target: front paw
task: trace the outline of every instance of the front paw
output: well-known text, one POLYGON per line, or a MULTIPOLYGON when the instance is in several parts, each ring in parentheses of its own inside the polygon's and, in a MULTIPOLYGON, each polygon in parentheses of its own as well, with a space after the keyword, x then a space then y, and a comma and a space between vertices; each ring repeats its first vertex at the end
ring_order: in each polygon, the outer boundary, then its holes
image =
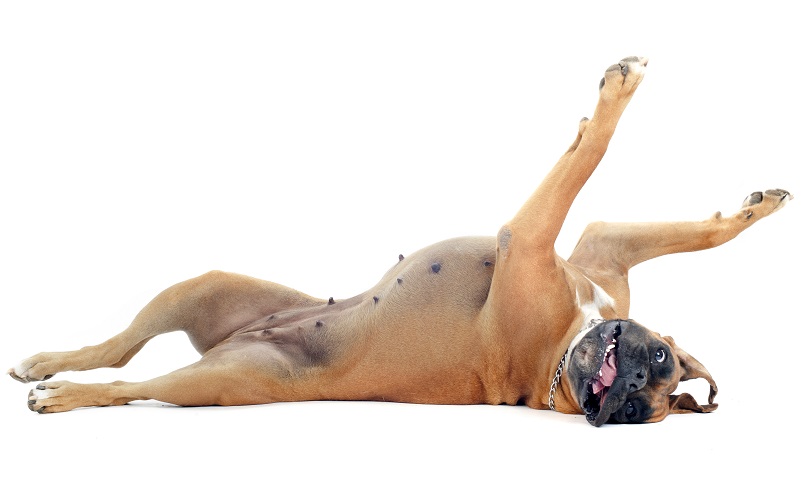
POLYGON ((58 371, 54 369, 55 367, 55 362, 52 356, 55 354, 41 353, 21 362, 7 371, 8 375, 19 382, 28 383, 34 381, 42 381, 50 379, 58 371))
POLYGON ((793 199, 793 195, 787 191, 782 189, 771 189, 764 192, 755 192, 746 197, 742 205, 743 213, 746 219, 751 219, 752 217, 761 218, 769 215, 784 207, 789 200, 793 199))
POLYGON ((648 59, 644 57, 631 56, 623 59, 618 63, 610 66, 606 71, 600 83, 600 88, 601 96, 606 99, 630 98, 636 88, 643 79, 648 59))

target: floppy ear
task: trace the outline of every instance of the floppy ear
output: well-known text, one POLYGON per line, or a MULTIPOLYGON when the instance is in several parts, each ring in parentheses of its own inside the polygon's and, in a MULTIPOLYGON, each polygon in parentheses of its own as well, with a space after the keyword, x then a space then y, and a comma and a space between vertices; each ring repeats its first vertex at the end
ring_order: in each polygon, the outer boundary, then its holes
MULTIPOLYGON (((717 393, 718 389, 714 380, 710 374, 702 364, 675 344, 673 338, 669 336, 662 337, 670 344, 678 359, 681 369, 680 381, 684 381, 697 378, 704 378, 710 384, 710 391, 707 405, 711 406, 717 393)), ((671 396, 671 401, 677 396, 671 396)), ((692 397, 688 394, 681 394, 687 396, 692 397)))
POLYGON ((686 392, 679 395, 669 395, 669 413, 672 414, 696 412, 701 413, 706 413, 714 411, 719 405, 715 403, 710 403, 706 405, 700 405, 694 397, 686 392))

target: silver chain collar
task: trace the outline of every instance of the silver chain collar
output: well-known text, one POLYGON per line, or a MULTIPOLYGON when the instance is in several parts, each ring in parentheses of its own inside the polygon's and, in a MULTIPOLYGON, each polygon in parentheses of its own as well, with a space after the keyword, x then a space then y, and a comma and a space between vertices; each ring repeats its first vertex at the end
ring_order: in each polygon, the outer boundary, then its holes
POLYGON ((556 371, 550 388, 549 397, 549 408, 553 411, 555 411, 554 396, 556 389, 561 377, 566 359, 566 354, 565 352, 560 361, 556 371))
MULTIPOLYGON (((566 361, 567 356, 571 353, 569 348, 563 355, 556 370, 549 392, 549 406, 550 410, 555 411, 555 406, 554 395, 561 378, 566 361)), ((592 319, 583 330, 590 330, 592 327, 606 321, 603 319, 592 319)))

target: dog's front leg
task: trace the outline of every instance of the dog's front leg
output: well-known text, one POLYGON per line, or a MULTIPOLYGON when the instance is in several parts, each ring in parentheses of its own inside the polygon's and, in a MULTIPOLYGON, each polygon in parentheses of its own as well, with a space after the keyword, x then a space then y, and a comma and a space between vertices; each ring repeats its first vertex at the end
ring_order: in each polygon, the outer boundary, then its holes
POLYGON ((537 313, 552 313, 552 307, 559 305, 574 305, 574 299, 568 301, 569 284, 553 246, 573 201, 604 155, 618 121, 643 77, 647 60, 639 57, 629 57, 608 68, 600 84, 599 100, 592 118, 581 121, 576 140, 510 222, 500 229, 497 242, 497 264, 491 288, 494 308, 500 319, 514 320, 537 313), (522 306, 525 301, 533 303, 543 301, 552 306, 522 306))
POLYGON ((608 68, 601 83, 599 100, 592 118, 581 121, 576 139, 511 221, 502 227, 497 238, 497 259, 485 311, 482 316, 492 329, 489 343, 491 358, 490 374, 496 379, 511 384, 523 396, 532 395, 535 399, 526 403, 534 407, 544 407, 546 393, 535 393, 551 383, 559 358, 568 348, 561 343, 576 326, 575 319, 583 320, 578 304, 576 285, 586 279, 568 277, 575 274, 555 252, 555 242, 573 201, 604 155, 618 121, 643 77, 647 60, 639 57, 629 57, 608 68))
POLYGON ((697 251, 712 248, 728 242, 759 220, 781 209, 793 197, 787 190, 772 189, 764 192, 756 192, 747 197, 739 211, 729 216, 723 216, 719 211, 707 220, 691 222, 625 223, 594 222, 587 227, 569 259, 571 263, 586 269, 607 272, 613 277, 623 278, 631 267, 659 256, 676 253, 697 251))
POLYGON ((505 256, 509 255, 509 244, 529 252, 538 249, 553 251, 555 242, 572 202, 595 169, 605 153, 618 121, 643 77, 647 58, 629 57, 608 68, 601 82, 599 102, 590 120, 584 118, 581 122, 576 140, 510 222, 503 228, 504 242, 500 239, 500 247, 505 256), (512 237, 511 243, 506 242, 512 237))

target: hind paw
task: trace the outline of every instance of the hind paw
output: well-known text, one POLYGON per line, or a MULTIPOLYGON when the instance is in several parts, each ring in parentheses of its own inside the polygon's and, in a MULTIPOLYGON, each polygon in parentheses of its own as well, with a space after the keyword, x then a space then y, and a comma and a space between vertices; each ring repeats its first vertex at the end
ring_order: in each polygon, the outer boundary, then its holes
POLYGON ((25 383, 47 380, 59 371, 58 366, 58 354, 52 353, 41 353, 21 362, 7 371, 7 374, 15 380, 25 383))
POLYGON ((68 382, 54 382, 47 384, 40 384, 29 392, 28 397, 28 408, 32 411, 39 413, 48 413, 66 411, 74 408, 64 404, 69 397, 68 386, 68 382))

